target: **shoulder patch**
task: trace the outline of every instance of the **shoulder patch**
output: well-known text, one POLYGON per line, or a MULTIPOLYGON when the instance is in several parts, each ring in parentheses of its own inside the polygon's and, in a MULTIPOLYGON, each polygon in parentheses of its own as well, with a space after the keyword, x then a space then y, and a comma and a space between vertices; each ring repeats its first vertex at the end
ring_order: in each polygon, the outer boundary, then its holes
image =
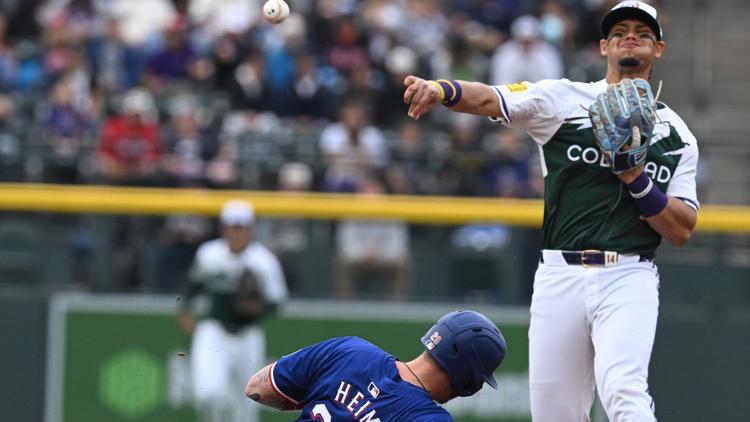
POLYGON ((506 84, 506 85, 510 92, 520 92, 527 91, 528 87, 525 83, 522 82, 518 83, 506 84))

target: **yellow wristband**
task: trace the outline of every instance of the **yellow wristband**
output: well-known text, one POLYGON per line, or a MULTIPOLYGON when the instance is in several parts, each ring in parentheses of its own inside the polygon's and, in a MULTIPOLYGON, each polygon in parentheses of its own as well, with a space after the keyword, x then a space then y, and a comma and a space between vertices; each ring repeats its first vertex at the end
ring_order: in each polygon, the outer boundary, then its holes
POLYGON ((430 82, 434 84, 438 89, 440 93, 440 102, 445 101, 446 94, 443 88, 437 81, 431 80, 430 82))

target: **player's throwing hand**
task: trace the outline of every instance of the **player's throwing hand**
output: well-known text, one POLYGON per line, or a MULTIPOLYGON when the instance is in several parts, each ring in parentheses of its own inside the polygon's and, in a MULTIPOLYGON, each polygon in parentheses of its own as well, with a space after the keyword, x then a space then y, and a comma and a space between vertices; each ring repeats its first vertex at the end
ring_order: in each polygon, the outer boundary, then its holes
POLYGON ((432 81, 425 80, 416 76, 410 75, 405 78, 404 84, 406 88, 404 95, 404 102, 410 105, 408 112, 408 116, 417 121, 423 114, 428 112, 437 105, 441 103, 441 94, 438 86, 432 81))

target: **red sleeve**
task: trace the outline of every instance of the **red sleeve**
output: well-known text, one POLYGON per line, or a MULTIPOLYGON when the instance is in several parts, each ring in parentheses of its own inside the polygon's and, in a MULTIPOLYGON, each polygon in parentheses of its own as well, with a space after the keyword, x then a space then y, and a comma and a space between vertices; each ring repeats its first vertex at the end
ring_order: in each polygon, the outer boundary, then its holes
POLYGON ((114 159, 118 159, 114 145, 115 145, 118 133, 116 121, 111 120, 107 120, 104 125, 101 131, 98 152, 101 154, 114 159))
POLYGON ((150 161, 157 159, 162 155, 162 148, 160 136, 160 128, 156 125, 149 125, 144 128, 145 136, 149 143, 150 144, 147 152, 144 158, 150 161))

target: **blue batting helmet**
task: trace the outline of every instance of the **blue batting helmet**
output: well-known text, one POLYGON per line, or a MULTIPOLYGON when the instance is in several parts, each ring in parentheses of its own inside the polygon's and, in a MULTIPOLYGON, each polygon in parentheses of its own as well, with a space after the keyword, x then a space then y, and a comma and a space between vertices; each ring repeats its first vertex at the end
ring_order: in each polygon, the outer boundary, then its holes
POLYGON ((480 390, 485 382, 494 388, 497 388, 497 382, 494 377, 494 372, 504 359, 506 350, 506 343, 502 334, 496 325, 485 316, 475 311, 462 310, 449 313, 440 318, 427 332, 421 339, 423 345, 427 351, 439 364, 447 374, 450 380, 453 393, 458 396, 470 396, 480 390))

